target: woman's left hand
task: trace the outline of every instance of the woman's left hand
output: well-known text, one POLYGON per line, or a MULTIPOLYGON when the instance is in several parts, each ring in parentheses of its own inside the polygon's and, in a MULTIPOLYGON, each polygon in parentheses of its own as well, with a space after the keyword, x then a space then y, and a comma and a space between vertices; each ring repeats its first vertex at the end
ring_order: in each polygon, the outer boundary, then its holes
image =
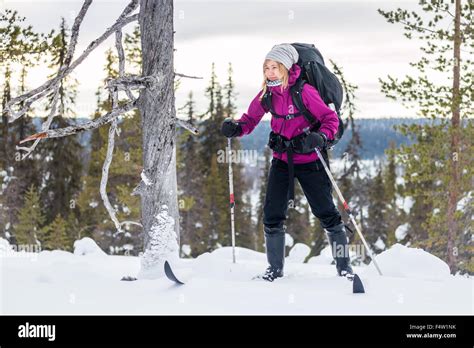
POLYGON ((310 132, 306 137, 304 141, 305 141, 305 146, 306 146, 313 149, 317 147, 322 149, 326 146, 327 142, 327 138, 326 138, 325 134, 324 134, 320 132, 310 132))

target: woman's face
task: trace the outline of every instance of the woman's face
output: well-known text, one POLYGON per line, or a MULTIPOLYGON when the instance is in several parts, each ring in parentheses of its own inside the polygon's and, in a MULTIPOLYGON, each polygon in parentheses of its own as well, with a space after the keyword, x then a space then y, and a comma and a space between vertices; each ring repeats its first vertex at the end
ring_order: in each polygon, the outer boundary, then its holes
POLYGON ((272 81, 280 79, 284 76, 282 74, 280 71, 278 63, 272 60, 267 60, 264 66, 264 70, 265 76, 268 80, 272 81))

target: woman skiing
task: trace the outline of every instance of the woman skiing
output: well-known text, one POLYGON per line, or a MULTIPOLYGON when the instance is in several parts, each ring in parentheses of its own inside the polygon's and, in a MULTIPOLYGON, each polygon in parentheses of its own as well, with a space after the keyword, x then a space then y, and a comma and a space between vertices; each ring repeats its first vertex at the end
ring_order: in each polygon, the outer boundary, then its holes
POLYGON ((221 132, 225 137, 240 137, 251 133, 260 121, 266 112, 272 112, 270 141, 269 145, 274 151, 269 176, 263 212, 264 217, 263 221, 267 258, 269 265, 261 278, 270 281, 283 276, 286 226, 284 224, 289 203, 293 205, 293 177, 297 178, 310 205, 312 212, 326 232, 330 244, 332 248, 338 274, 342 276, 353 273, 348 255, 347 238, 340 214, 333 202, 331 183, 314 149, 316 147, 324 149, 328 141, 333 139, 339 125, 338 115, 324 103, 316 89, 309 84, 304 84, 301 91, 301 96, 305 107, 320 124, 319 129, 312 129, 311 125, 294 104, 289 90, 298 80, 302 69, 297 64, 299 56, 297 51, 291 44, 281 44, 273 47, 266 56, 263 67, 264 80, 262 89, 252 101, 246 113, 238 120, 227 119, 223 122, 221 132), (272 97, 270 105, 264 103, 262 98, 268 94, 272 97))

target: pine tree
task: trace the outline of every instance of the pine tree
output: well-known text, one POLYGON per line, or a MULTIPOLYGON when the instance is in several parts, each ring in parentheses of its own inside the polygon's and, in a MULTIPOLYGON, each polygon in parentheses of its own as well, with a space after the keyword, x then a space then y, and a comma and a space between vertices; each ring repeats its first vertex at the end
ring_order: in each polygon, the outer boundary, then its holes
MULTIPOLYGON (((257 231, 253 225, 251 217, 251 207, 249 191, 249 186, 244 177, 244 163, 240 162, 232 161, 235 204, 235 223, 236 245, 246 248, 252 248, 255 240, 257 231)), ((233 79, 233 71, 232 64, 228 63, 227 80, 223 90, 224 94, 224 118, 234 118, 237 109, 235 100, 237 95, 235 92, 235 87, 233 79)), ((239 138, 233 138, 231 142, 233 154, 238 154, 242 149, 239 138)), ((231 232, 230 213, 227 222, 228 227, 226 231, 226 237, 231 238, 231 232)), ((224 173, 226 186, 228 192, 228 168, 224 173)), ((231 245, 230 238, 227 245, 231 245)), ((256 151, 254 150, 245 150, 248 151, 256 151)), ((220 138, 224 138, 221 134, 220 138)))
MULTIPOLYGON (((343 162, 343 171, 336 179, 338 185, 345 198, 349 203, 357 223, 365 230, 368 224, 365 220, 364 211, 371 203, 368 198, 369 197, 368 188, 370 185, 368 178, 361 176, 362 167, 360 153, 363 147, 363 142, 361 138, 356 120, 357 111, 356 100, 356 92, 359 87, 346 80, 343 70, 335 62, 331 61, 332 66, 335 74, 339 79, 343 87, 344 93, 344 103, 341 111, 342 117, 346 119, 344 123, 345 132, 345 136, 351 136, 344 153, 343 162)), ((347 215, 343 206, 339 199, 337 199, 338 209, 341 213, 343 220, 347 220, 347 215)), ((357 234, 351 237, 353 243, 361 243, 357 234)))
POLYGON ((67 228, 68 228, 67 221, 60 216, 62 215, 58 215, 53 221, 42 229, 41 234, 41 239, 42 249, 47 250, 64 250, 68 251, 72 250, 72 243, 70 237, 69 239, 67 228))
POLYGON ((371 180, 368 192, 371 202, 368 208, 368 214, 366 226, 364 230, 364 237, 371 247, 375 252, 384 250, 389 233, 387 223, 387 217, 386 195, 382 165, 380 164, 375 177, 371 180), (376 242, 380 240, 383 243, 382 246, 376 242))
MULTIPOLYGON (((418 76, 408 76, 402 81, 391 76, 386 80, 380 80, 383 92, 390 98, 401 101, 409 107, 417 107, 420 115, 432 121, 422 125, 401 126, 402 133, 418 140, 410 146, 402 146, 397 154, 405 172, 405 180, 417 203, 431 209, 421 212, 421 224, 411 225, 410 235, 418 244, 446 261, 454 274, 458 270, 469 272, 468 261, 460 256, 472 253, 472 246, 465 245, 466 236, 471 234, 472 223, 463 218, 466 212, 457 210, 460 200, 467 197, 472 189, 473 157, 468 151, 474 137, 472 121, 468 116, 473 114, 472 99, 472 56, 461 56, 461 52, 469 52, 474 46, 472 31, 472 14, 474 7, 472 1, 463 2, 459 0, 449 2, 441 0, 430 3, 420 0, 422 14, 402 9, 394 11, 378 11, 390 23, 398 23, 403 24, 405 31, 404 35, 409 39, 416 37, 422 41, 423 57, 410 65, 418 70, 418 76), (443 77, 445 81, 452 80, 449 84, 433 82, 433 75, 443 77)), ((409 215, 414 214, 413 208, 409 215)))
MULTIPOLYGON (((17 214, 23 204, 25 191, 32 185, 39 187, 41 175, 39 171, 38 160, 32 156, 22 159, 24 154, 16 148, 20 140, 35 132, 31 116, 35 111, 31 108, 25 116, 9 124, 5 107, 15 93, 17 88, 19 93, 23 93, 27 89, 26 80, 29 69, 41 63, 41 57, 48 46, 47 41, 52 37, 52 33, 45 35, 33 31, 32 27, 23 25, 25 18, 19 16, 17 11, 6 9, 0 16, 0 74, 4 77, 0 80, 1 94, 1 104, 2 110, 0 140, 0 172, 6 173, 4 177, 4 185, 0 191, 2 208, 0 212, 0 226, 4 227, 3 234, 12 243, 16 242, 8 229, 19 222, 17 214), (20 65, 20 70, 16 69, 20 65)), ((21 102, 20 107, 25 106, 21 102)))
POLYGON ((400 197, 401 186, 397 182, 397 171, 395 151, 395 143, 391 142, 388 150, 386 150, 387 158, 387 164, 384 171, 384 181, 385 201, 387 208, 387 213, 386 222, 388 230, 388 234, 385 242, 387 247, 389 247, 397 242, 395 234, 396 229, 401 225, 406 222, 407 218, 404 210, 399 207, 397 203, 397 198, 400 197))
MULTIPOLYGON (((181 255, 183 255, 183 246, 186 245, 195 250, 193 247, 200 244, 201 240, 206 233, 202 230, 201 216, 199 207, 203 205, 201 191, 203 187, 202 176, 198 174, 202 171, 202 164, 200 161, 198 143, 197 137, 186 131, 180 131, 177 141, 177 175, 179 191, 180 225, 180 241, 181 255)), ((185 106, 187 121, 192 125, 196 126, 195 106, 192 92, 190 92, 185 106)), ((198 256, 197 251, 193 255, 198 256)), ((197 249, 203 249, 198 246, 197 249)))
MULTIPOLYGON (((52 139, 42 144, 40 151, 43 161, 44 183, 41 195, 45 208, 48 225, 59 215, 68 218, 69 214, 77 214, 75 201, 81 187, 80 179, 83 171, 82 159, 84 149, 77 136, 52 139)), ((78 82, 74 77, 69 76, 61 81, 58 92, 58 113, 54 118, 50 128, 62 128, 72 125, 76 116, 74 105, 76 101, 78 82)), ((54 36, 50 48, 52 60, 48 67, 55 72, 48 78, 54 77, 59 68, 64 63, 68 47, 68 37, 65 19, 62 17, 58 34, 54 36)), ((49 102, 51 103, 53 96, 51 96, 49 102)))
MULTIPOLYGON (((209 100, 209 105, 205 113, 199 116, 200 134, 197 145, 197 149, 190 152, 197 155, 194 160, 193 167, 200 176, 201 184, 197 185, 193 184, 193 189, 188 191, 185 196, 192 192, 195 218, 190 226, 193 230, 193 237, 190 241, 192 250, 192 256, 196 256, 206 251, 211 251, 219 246, 231 246, 231 227, 230 222, 228 168, 227 140, 220 132, 220 126, 226 117, 232 117, 236 114, 234 84, 232 78, 232 68, 229 64, 227 81, 223 88, 219 83, 215 71, 215 65, 212 64, 210 81, 205 93, 209 100)), ((234 176, 235 200, 235 217, 236 245, 244 247, 253 247, 255 236, 255 230, 251 225, 251 210, 248 192, 248 186, 243 177, 243 164, 233 160, 232 164, 234 176)), ((239 139, 233 138, 232 143, 232 158, 234 159, 241 149, 239 139)), ((182 181, 190 179, 183 177, 182 181)))
POLYGON ((18 223, 14 225, 14 230, 17 243, 21 245, 37 245, 39 236, 38 233, 41 229, 45 221, 45 217, 42 211, 39 195, 34 185, 31 185, 25 193, 24 203, 18 213, 18 223))
MULTIPOLYGON (((82 224, 82 236, 92 236, 104 250, 109 250, 110 253, 124 253, 129 251, 131 246, 131 254, 137 255, 143 244, 140 227, 134 224, 124 224, 124 233, 117 233, 114 225, 104 207, 99 190, 103 163, 107 153, 108 131, 107 127, 102 127, 93 133, 91 140, 91 155, 88 164, 87 174, 83 179, 83 189, 78 198, 78 203, 82 224)), ((141 120, 139 112, 135 110, 131 115, 125 115, 119 118, 119 135, 115 140, 113 160, 109 170, 109 178, 107 188, 107 194, 112 205, 117 211, 117 216, 120 221, 140 221, 140 200, 138 196, 132 196, 131 193, 139 181, 142 168, 142 153, 141 120)), ((106 52, 105 79, 118 77, 118 59, 109 48, 106 52)), ((97 110, 94 116, 95 118, 111 109, 111 99, 97 92, 97 110)), ((136 47, 132 46, 138 41, 127 33, 124 48, 125 52, 135 52, 136 47)), ((132 69, 139 69, 136 65, 140 61, 136 59, 130 63, 132 69)), ((139 35, 136 30, 133 35, 139 35)))

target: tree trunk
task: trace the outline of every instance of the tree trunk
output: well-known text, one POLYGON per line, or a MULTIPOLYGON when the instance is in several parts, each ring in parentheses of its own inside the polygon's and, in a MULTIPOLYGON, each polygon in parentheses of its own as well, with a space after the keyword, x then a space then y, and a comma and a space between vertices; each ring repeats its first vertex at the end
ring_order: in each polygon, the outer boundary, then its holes
POLYGON ((156 278, 163 274, 163 263, 165 259, 177 257, 179 249, 176 232, 179 221, 177 217, 176 186, 176 173, 170 165, 174 164, 173 158, 175 138, 175 117, 173 47, 173 1, 165 0, 141 0, 139 19, 141 38, 143 76, 151 76, 156 79, 154 85, 141 92, 138 105, 142 120, 143 146, 144 185, 140 193, 141 197, 141 210, 144 235, 144 253, 142 259, 142 266, 139 277, 144 278, 156 278))
POLYGON ((449 186, 449 194, 447 214, 448 235, 447 248, 447 252, 448 264, 452 273, 456 272, 457 249, 455 245, 458 227, 455 214, 459 195, 459 140, 460 118, 460 104, 461 100, 460 91, 460 62, 461 64, 460 53, 461 40, 460 25, 461 0, 455 0, 455 20, 454 43, 454 55, 453 86, 452 120, 451 145, 452 154, 451 163, 451 178, 449 186))

